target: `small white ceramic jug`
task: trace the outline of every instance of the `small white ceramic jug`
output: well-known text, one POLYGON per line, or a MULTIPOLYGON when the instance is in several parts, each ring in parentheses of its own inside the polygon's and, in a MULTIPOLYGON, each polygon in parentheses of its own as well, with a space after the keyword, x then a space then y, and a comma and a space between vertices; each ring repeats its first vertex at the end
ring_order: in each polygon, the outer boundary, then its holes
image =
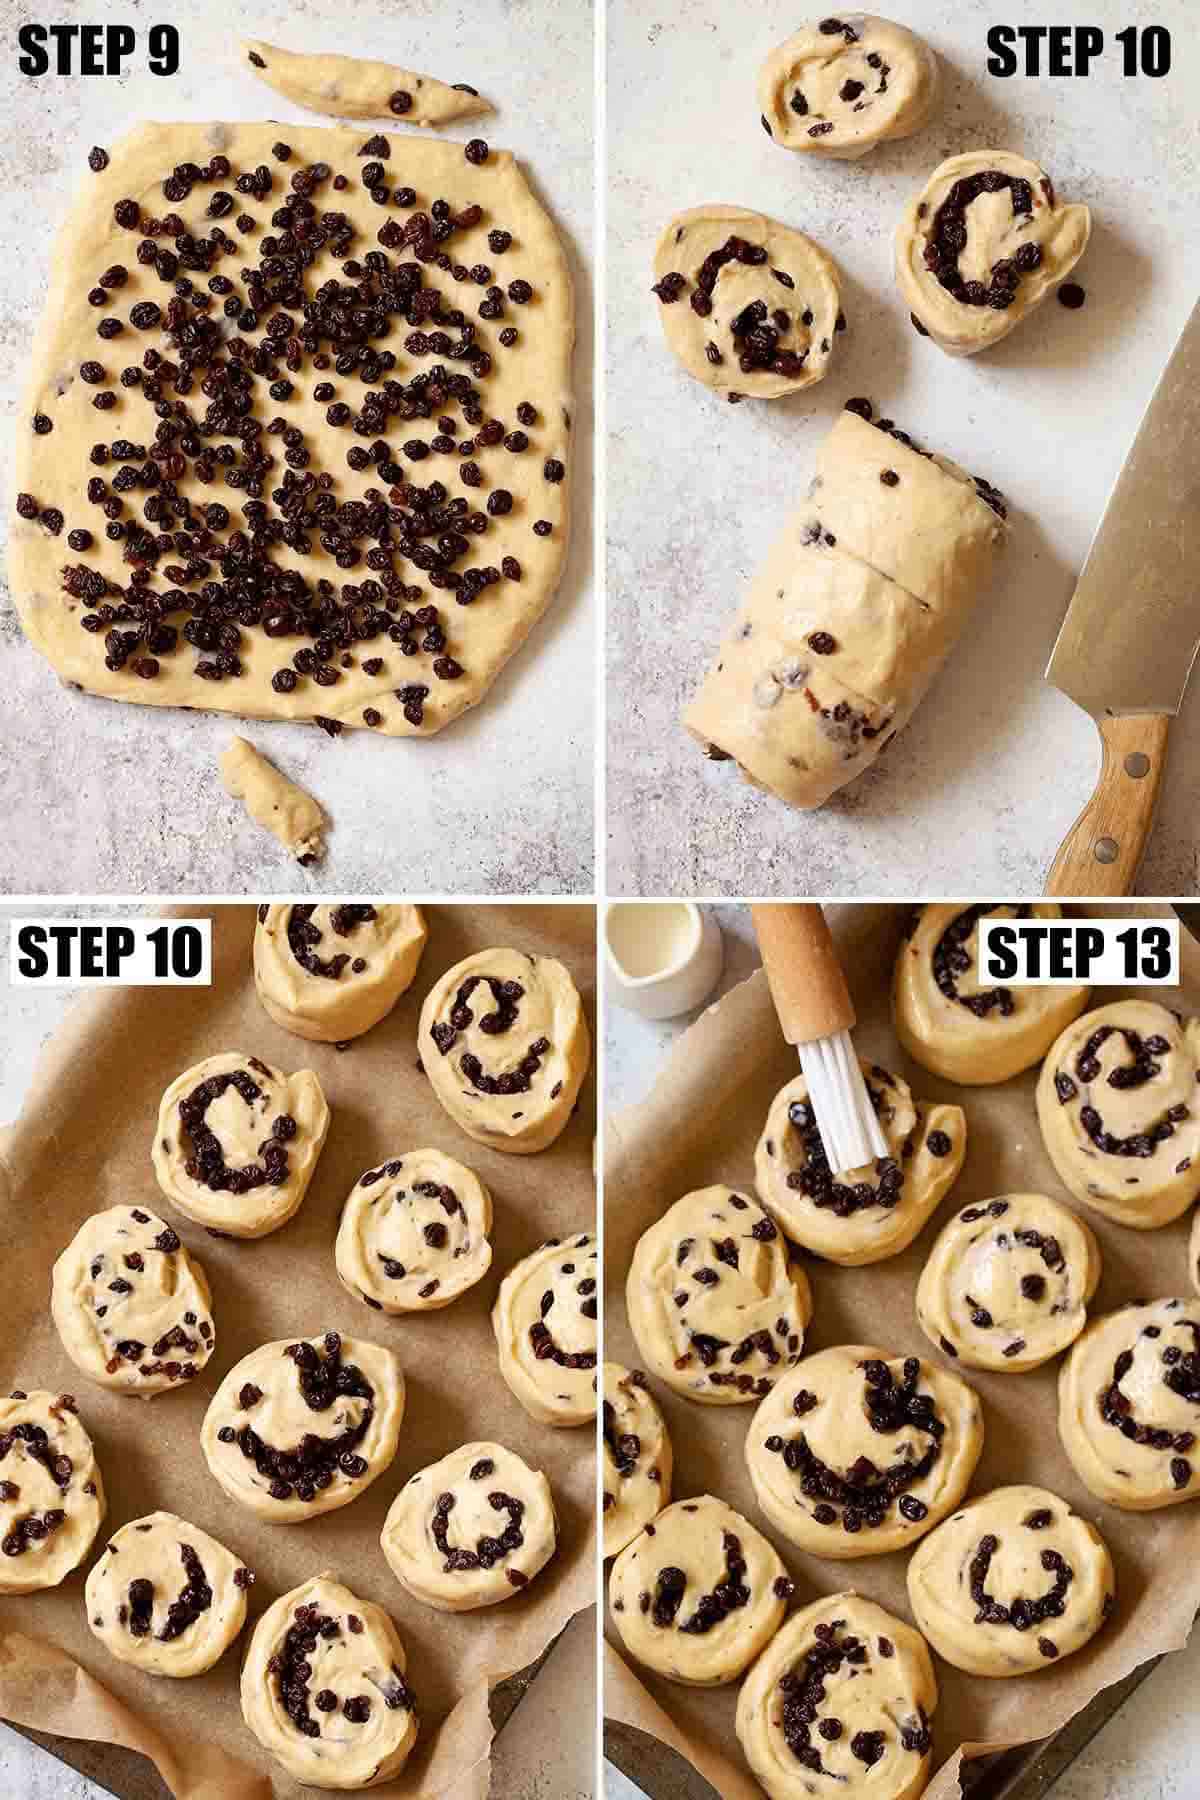
POLYGON ((650 1019, 672 1018, 701 1004, 717 985, 723 967, 723 942, 720 927, 713 914, 690 901, 610 901, 604 920, 607 991, 616 1004, 650 1019))

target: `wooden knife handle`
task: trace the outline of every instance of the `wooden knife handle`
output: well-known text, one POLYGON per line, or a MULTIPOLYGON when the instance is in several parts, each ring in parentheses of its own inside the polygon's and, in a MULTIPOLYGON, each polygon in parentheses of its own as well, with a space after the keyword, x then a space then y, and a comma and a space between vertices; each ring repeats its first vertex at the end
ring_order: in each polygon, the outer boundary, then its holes
POLYGON ((751 913, 770 988, 785 1039, 790 1044, 809 1043, 851 1028, 855 1022, 855 1012, 828 924, 819 905, 795 903, 751 904, 751 913))
POLYGON ((1047 877, 1045 893, 1056 896, 1123 896, 1130 893, 1145 850, 1165 766, 1169 718, 1164 714, 1109 717, 1100 724, 1103 758, 1096 790, 1059 848, 1047 877))

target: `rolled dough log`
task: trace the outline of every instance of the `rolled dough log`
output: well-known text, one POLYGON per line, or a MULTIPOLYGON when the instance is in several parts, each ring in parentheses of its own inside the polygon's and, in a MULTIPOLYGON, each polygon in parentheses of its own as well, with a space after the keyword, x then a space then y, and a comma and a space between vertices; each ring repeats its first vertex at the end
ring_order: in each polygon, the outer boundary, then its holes
POLYGON ((315 799, 273 766, 248 740, 236 735, 221 756, 219 766, 224 784, 232 796, 241 801, 250 817, 272 834, 289 853, 306 866, 324 855, 325 814, 315 799))
POLYGON ((257 40, 244 40, 242 47, 248 66, 265 83, 284 96, 312 110, 339 118, 383 118, 393 116, 420 127, 435 127, 495 110, 468 84, 449 84, 383 62, 332 54, 291 52, 257 40))
POLYGON ((911 716, 956 640, 1005 534, 1003 501, 994 488, 944 458, 926 453, 888 421, 871 422, 868 402, 859 400, 843 413, 819 451, 808 499, 789 522, 747 595, 718 661, 683 714, 683 724, 715 760, 735 759, 744 777, 799 807, 814 808, 867 767, 911 716))

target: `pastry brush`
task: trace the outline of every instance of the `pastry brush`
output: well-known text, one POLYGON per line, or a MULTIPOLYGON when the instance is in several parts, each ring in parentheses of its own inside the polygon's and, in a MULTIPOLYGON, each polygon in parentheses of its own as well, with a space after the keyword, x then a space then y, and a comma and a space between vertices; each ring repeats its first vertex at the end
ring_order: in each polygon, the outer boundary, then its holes
POLYGON ((857 1017, 827 921, 819 905, 792 903, 753 904, 750 909, 774 1004, 786 1042, 797 1047, 816 1127, 831 1171, 836 1174, 863 1167, 889 1154, 849 1035, 857 1017))

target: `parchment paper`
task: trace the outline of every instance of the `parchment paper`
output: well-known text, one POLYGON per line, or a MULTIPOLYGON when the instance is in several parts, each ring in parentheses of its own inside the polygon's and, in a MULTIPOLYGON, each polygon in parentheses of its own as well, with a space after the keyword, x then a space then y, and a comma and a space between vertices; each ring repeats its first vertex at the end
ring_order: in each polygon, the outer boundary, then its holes
POLYGON ((428 907, 429 938, 414 985, 385 1021, 344 1050, 299 1040, 272 1023, 257 1002, 250 969, 254 908, 191 905, 176 911, 213 918, 213 987, 101 992, 80 999, 43 1053, 22 1116, 0 1142, 0 1253, 5 1297, 0 1349, 0 1389, 42 1387, 73 1393, 95 1445, 110 1505, 95 1551, 122 1522, 163 1506, 224 1540, 256 1573, 246 1631, 209 1674, 182 1681, 160 1680, 113 1660, 85 1626, 82 1568, 54 1591, 0 1600, 0 1716, 50 1732, 123 1744, 149 1755, 178 1800, 290 1800, 311 1793, 278 1768, 244 1726, 237 1691, 241 1657, 256 1619, 277 1596, 323 1568, 392 1613, 403 1641, 423 1724, 404 1775, 370 1792, 413 1800, 480 1800, 488 1793, 489 1687, 533 1661, 572 1615, 593 1600, 594 1441, 588 1430, 556 1431, 534 1423, 500 1378, 489 1312, 503 1273, 545 1238, 593 1226, 594 1083, 590 1077, 564 1136, 540 1156, 512 1157, 469 1141, 442 1110, 416 1060, 420 1002, 441 972, 472 952, 498 943, 561 958, 575 977, 595 1032, 594 909, 587 905, 428 907), (407 1407, 394 1464, 352 1505, 298 1526, 264 1526, 225 1497, 202 1461, 198 1432, 209 1399, 229 1367, 260 1342, 333 1330, 381 1342, 396 1350, 407 1380, 407 1407), (283 1230, 253 1243, 214 1238, 175 1212, 154 1181, 148 1151, 162 1090, 179 1071, 224 1048, 242 1049, 286 1070, 316 1069, 333 1112, 329 1136, 301 1211, 283 1230), (117 1203, 142 1203, 166 1217, 205 1266, 213 1289, 217 1352, 186 1389, 145 1402, 92 1386, 64 1354, 48 1313, 51 1263, 88 1214, 117 1203), (457 1616, 431 1611, 406 1594, 391 1575, 378 1542, 386 1510, 408 1476, 464 1441, 493 1437, 548 1473, 560 1521, 559 1553, 524 1593, 496 1607, 457 1616), (332 1251, 341 1204, 362 1171, 386 1157, 431 1144, 475 1168, 494 1194, 493 1266, 480 1284, 443 1311, 392 1318, 355 1301, 338 1283, 332 1251))
MULTIPOLYGON (((1186 1504, 1137 1516, 1098 1502, 1078 1481, 1059 1444, 1056 1421, 1057 1360, 1037 1371, 1013 1376, 961 1370, 983 1398, 986 1443, 968 1498, 1012 1481, 1044 1484, 1099 1527, 1114 1557, 1118 1605, 1113 1619, 1089 1645, 1050 1671, 1001 1681, 970 1677, 935 1657, 941 1699, 935 1718, 934 1773, 925 1800, 950 1800, 959 1794, 961 1761, 1055 1733, 1098 1692, 1155 1654, 1183 1647, 1200 1602, 1200 1507, 1186 1504)), ((798 1070, 796 1054, 784 1044, 761 969, 702 1016, 676 1043, 647 1101, 608 1120, 606 1180, 606 1355, 632 1368, 640 1364, 624 1306, 624 1281, 638 1235, 683 1193, 719 1180, 753 1191, 753 1155, 772 1097, 798 1070)), ((1037 1069, 996 1088, 958 1088, 915 1066, 899 1049, 890 1021, 890 978, 908 908, 866 905, 830 911, 858 1014, 855 1039, 860 1051, 905 1076, 916 1096, 960 1103, 967 1117, 967 1156, 959 1180, 912 1247, 898 1257, 860 1269, 841 1268, 804 1253, 816 1302, 805 1353, 850 1341, 942 1361, 917 1325, 913 1301, 918 1274, 941 1226, 959 1207, 1010 1191, 1042 1191, 1073 1206, 1043 1150, 1032 1099, 1037 1069)), ((819 1595, 854 1588, 909 1621, 903 1552, 839 1563, 800 1552, 771 1528, 756 1504, 742 1452, 754 1406, 717 1408, 690 1402, 650 1380, 671 1432, 675 1455, 674 1498, 714 1491, 773 1540, 797 1582, 797 1608, 819 1595)), ((605 1712, 680 1749, 726 1800, 762 1800, 733 1732, 737 1686, 699 1691, 668 1682, 616 1654, 622 1647, 609 1619, 605 1712)), ((1105 1312, 1128 1299, 1191 1293, 1186 1250, 1190 1217, 1154 1233, 1124 1229, 1087 1210, 1103 1250, 1103 1276, 1091 1310, 1105 1312)), ((1184 989, 1147 989, 1142 996, 1194 1011, 1200 1003, 1200 981, 1193 972, 1184 989)), ((1121 904, 1121 914, 1164 910, 1121 904)), ((1091 1006, 1119 995, 1096 989, 1091 1006)))

